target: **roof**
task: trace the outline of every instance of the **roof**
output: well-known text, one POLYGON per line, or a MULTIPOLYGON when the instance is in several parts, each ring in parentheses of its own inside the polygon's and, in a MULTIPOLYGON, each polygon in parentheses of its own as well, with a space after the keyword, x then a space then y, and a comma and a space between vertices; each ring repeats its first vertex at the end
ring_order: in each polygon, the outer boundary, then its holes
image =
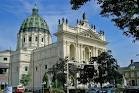
POLYGON ((135 66, 135 68, 139 68, 139 62, 135 62, 131 63, 128 67, 133 66, 135 66))
POLYGON ((10 52, 12 50, 2 50, 4 51, 0 51, 0 53, 10 52))
MULTIPOLYGON (((49 30, 48 27, 48 26, 46 22, 38 13, 38 9, 36 7, 32 9, 32 15, 26 18, 23 22, 20 28, 20 30, 29 29, 30 28, 34 28, 45 29, 45 31, 49 30)), ((31 31, 32 31, 32 30, 31 29, 31 31)))
POLYGON ((139 69, 139 62, 133 62, 126 67, 120 67, 120 69, 118 70, 123 71, 131 69, 131 66, 135 66, 135 69, 139 69))

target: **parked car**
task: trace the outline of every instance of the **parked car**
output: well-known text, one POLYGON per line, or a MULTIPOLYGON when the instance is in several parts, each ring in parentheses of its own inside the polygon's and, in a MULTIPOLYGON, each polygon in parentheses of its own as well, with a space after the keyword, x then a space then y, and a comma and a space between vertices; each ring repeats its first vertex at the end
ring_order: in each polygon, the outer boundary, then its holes
POLYGON ((16 93, 24 93, 25 89, 24 86, 20 85, 18 85, 16 89, 16 93))
POLYGON ((86 93, 99 93, 100 88, 96 87, 94 87, 96 88, 92 87, 88 89, 86 93))
POLYGON ((124 89, 123 93, 139 93, 139 89, 129 88, 125 89, 124 89))
POLYGON ((115 93, 115 89, 116 90, 113 85, 109 84, 110 85, 104 86, 102 90, 106 91, 106 93, 115 93))

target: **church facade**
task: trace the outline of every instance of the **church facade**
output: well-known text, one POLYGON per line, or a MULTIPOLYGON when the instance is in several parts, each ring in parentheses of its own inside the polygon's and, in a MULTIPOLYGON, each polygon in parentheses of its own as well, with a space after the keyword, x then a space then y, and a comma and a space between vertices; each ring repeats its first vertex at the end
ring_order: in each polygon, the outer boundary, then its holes
POLYGON ((23 22, 17 35, 17 46, 16 50, 11 52, 10 59, 11 61, 9 65, 10 69, 9 70, 9 84, 10 84, 15 87, 20 84, 20 80, 21 80, 23 74, 30 74, 31 76, 31 82, 30 86, 37 88, 42 86, 42 79, 45 73, 50 68, 61 58, 69 57, 69 60, 73 59, 77 61, 78 62, 82 63, 83 61, 88 62, 90 57, 94 57, 99 55, 101 52, 106 51, 106 47, 107 43, 105 39, 104 33, 102 31, 98 32, 96 31, 95 26, 92 27, 85 16, 85 14, 83 14, 83 18, 73 27, 72 27, 68 24, 68 20, 63 18, 62 20, 59 20, 58 27, 58 31, 54 34, 57 38, 57 42, 53 43, 52 40, 51 34, 49 30, 49 28, 45 20, 39 15, 38 10, 36 7, 32 9, 32 15, 28 17, 23 22))

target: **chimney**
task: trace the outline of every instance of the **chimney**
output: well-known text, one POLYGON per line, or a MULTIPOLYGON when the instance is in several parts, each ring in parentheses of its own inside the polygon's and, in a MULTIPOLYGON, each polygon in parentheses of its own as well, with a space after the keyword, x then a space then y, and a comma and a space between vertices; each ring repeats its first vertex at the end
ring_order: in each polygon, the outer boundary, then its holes
POLYGON ((131 64, 133 64, 133 59, 131 59, 131 64))

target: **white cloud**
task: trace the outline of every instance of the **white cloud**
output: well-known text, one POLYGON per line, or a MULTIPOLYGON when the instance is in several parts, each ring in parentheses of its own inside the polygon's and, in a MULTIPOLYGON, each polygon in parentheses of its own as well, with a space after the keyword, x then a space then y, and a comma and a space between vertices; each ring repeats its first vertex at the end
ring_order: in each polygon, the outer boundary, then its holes
POLYGON ((31 9, 33 8, 34 4, 28 2, 30 1, 26 0, 19 0, 20 2, 23 6, 23 7, 27 13, 31 13, 31 9))

